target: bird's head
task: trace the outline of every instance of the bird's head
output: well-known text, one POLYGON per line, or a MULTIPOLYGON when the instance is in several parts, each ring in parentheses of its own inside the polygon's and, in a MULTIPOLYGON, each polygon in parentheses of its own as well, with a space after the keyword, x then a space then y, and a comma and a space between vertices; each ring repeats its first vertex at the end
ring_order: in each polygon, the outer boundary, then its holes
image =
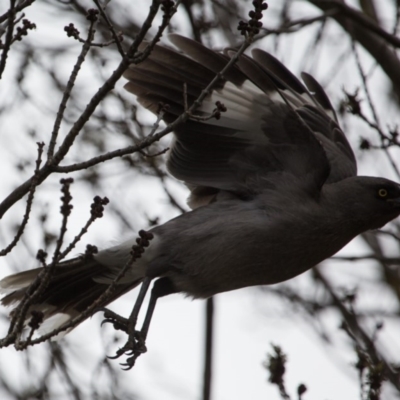
POLYGON ((332 206, 349 220, 354 222, 361 231, 360 232, 373 229, 378 229, 395 218, 400 215, 400 184, 384 178, 358 176, 351 177, 333 184, 326 185, 326 193, 332 206))

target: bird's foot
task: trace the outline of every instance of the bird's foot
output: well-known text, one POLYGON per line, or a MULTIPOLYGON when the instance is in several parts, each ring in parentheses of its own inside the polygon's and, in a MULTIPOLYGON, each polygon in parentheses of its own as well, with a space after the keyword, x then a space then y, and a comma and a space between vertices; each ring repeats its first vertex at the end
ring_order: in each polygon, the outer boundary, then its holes
POLYGON ((102 325, 105 323, 112 323, 114 328, 114 329, 123 331, 128 334, 128 339, 124 346, 117 350, 115 356, 106 356, 110 359, 115 359, 119 358, 124 355, 127 356, 126 362, 120 364, 124 370, 130 370, 135 364, 136 359, 143 353, 148 352, 145 343, 145 336, 142 335, 141 332, 134 329, 135 324, 131 324, 130 320, 119 315, 107 309, 103 309, 105 319, 103 320, 102 325))
POLYGON ((116 359, 124 355, 127 356, 125 363, 120 363, 124 370, 130 370, 135 364, 137 358, 142 354, 148 352, 145 343, 145 339, 141 337, 140 332, 136 331, 133 337, 128 337, 126 344, 122 348, 118 349, 115 356, 108 356, 109 359, 116 359))

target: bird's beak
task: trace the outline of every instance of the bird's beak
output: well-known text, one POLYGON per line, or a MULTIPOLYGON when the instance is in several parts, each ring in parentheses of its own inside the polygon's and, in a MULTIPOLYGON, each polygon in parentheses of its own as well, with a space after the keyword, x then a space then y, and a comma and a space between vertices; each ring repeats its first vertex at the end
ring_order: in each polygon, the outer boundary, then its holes
POLYGON ((393 204, 393 206, 398 207, 400 207, 400 197, 392 199, 390 199, 386 200, 389 202, 393 204))

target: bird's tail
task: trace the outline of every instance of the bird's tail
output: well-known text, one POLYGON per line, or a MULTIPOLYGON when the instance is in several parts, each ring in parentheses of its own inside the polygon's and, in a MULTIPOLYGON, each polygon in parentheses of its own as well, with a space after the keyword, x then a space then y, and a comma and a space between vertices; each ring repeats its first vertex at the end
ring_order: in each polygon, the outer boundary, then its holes
MULTIPOLYGON (((102 277, 109 275, 109 269, 93 259, 88 260, 83 257, 79 257, 59 264, 54 269, 49 282, 44 291, 33 301, 27 314, 27 320, 32 315, 32 311, 39 311, 43 317, 43 321, 49 320, 46 327, 40 330, 48 332, 55 329, 79 315, 86 310, 106 291, 109 286, 102 277), (51 318, 58 314, 58 318, 51 318)), ((8 276, 0 281, 0 291, 8 294, 0 300, 3 306, 13 306, 17 307, 24 298, 28 288, 36 279, 43 268, 37 268, 8 276)), ((133 281, 117 284, 109 297, 97 304, 96 308, 103 307, 133 288, 143 280, 139 278, 133 281)), ((9 316, 14 316, 12 310, 9 316)))

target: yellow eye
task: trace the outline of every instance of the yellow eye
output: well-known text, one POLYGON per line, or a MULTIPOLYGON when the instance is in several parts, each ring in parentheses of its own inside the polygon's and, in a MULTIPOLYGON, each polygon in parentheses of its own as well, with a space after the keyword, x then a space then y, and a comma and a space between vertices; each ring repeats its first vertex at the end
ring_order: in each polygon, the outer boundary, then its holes
POLYGON ((383 198, 384 198, 388 195, 388 191, 385 189, 382 188, 378 190, 378 195, 383 198))

